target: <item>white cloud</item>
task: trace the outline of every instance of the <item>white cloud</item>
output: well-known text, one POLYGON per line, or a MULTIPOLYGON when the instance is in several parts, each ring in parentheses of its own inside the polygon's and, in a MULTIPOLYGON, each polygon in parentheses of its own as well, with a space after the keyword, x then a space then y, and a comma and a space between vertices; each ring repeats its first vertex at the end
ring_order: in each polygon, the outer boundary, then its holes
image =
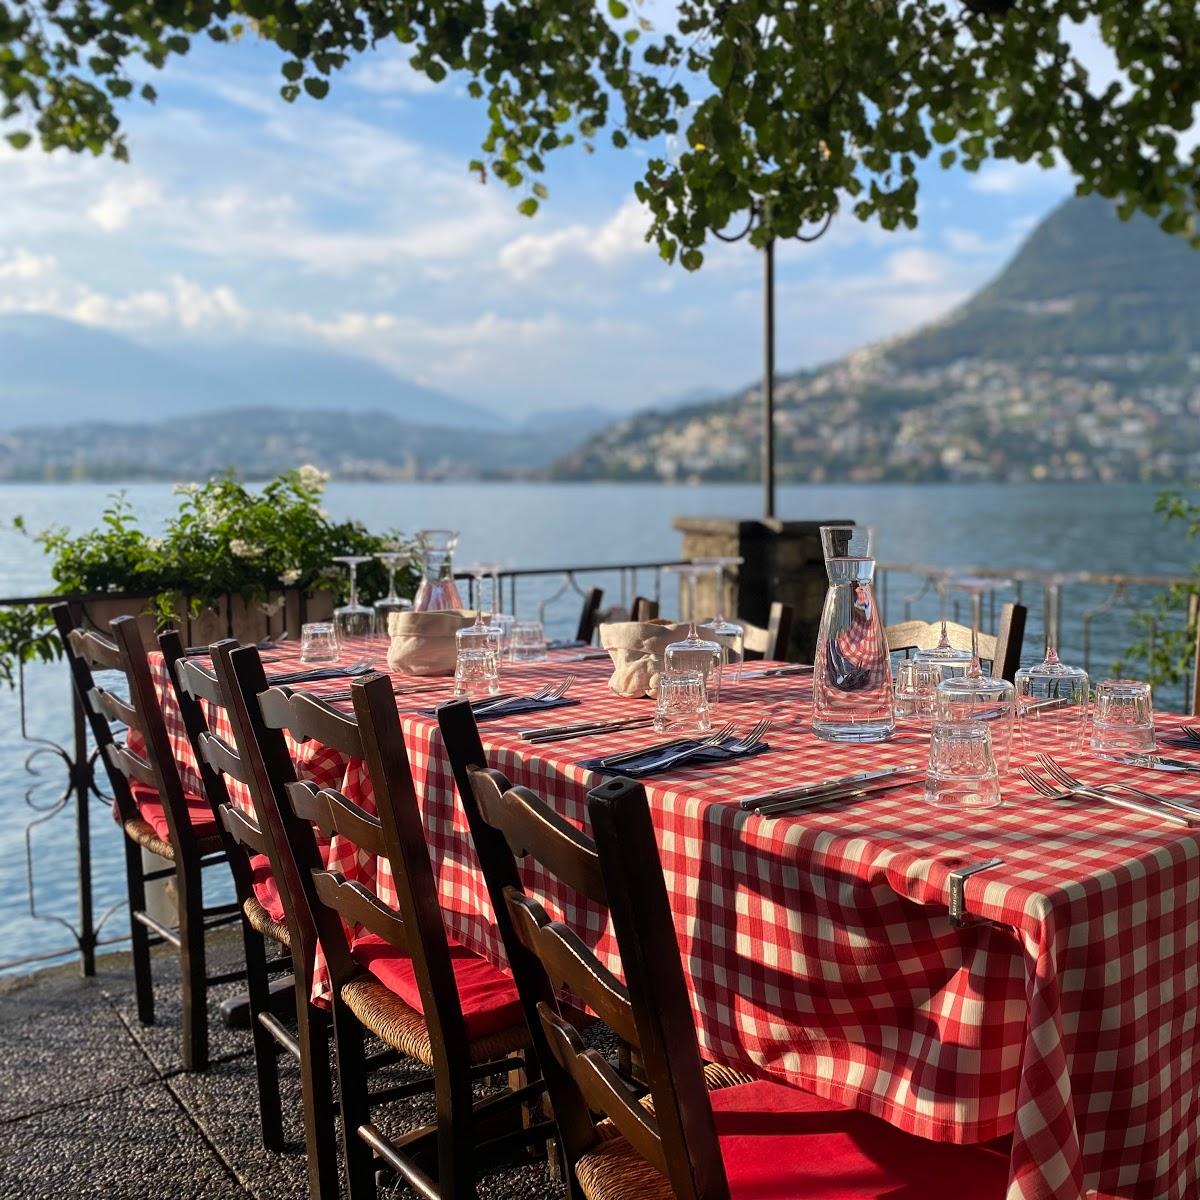
POLYGON ((887 278, 892 283, 905 286, 939 284, 950 275, 950 265, 944 257, 919 247, 909 247, 889 255, 886 261, 887 278))
POLYGON ((57 259, 52 255, 36 255, 21 247, 17 247, 8 257, 0 256, 0 279, 29 281, 50 273, 55 269, 57 259))
POLYGON ((943 239, 948 249, 955 254, 969 256, 993 256, 1006 252, 1011 242, 1007 239, 989 239, 976 231, 949 225, 943 232, 943 239))
POLYGON ((123 296, 114 296, 84 288, 76 299, 59 306, 59 313, 86 324, 125 330, 138 330, 160 328, 181 328, 189 332, 241 329, 249 315, 231 288, 223 285, 207 288, 177 273, 167 280, 168 287, 143 289, 123 296))
POLYGON ((642 253, 654 258, 655 251, 646 244, 645 235, 650 223, 650 216, 635 197, 623 203, 612 216, 597 226, 575 224, 546 232, 530 232, 513 239, 501 247, 498 256, 499 265, 517 282, 523 282, 545 271, 562 258, 578 256, 604 266, 609 266, 642 253))
POLYGON ((385 94, 401 93, 415 95, 428 93, 445 84, 438 85, 426 75, 412 67, 406 54, 398 53, 381 53, 364 62, 350 73, 348 83, 370 93, 385 94))
POLYGON ((88 208, 86 214, 89 220, 105 232, 115 232, 125 229, 136 212, 156 207, 162 203, 162 189, 158 182, 144 177, 135 179, 109 183, 104 186, 99 198, 88 208))

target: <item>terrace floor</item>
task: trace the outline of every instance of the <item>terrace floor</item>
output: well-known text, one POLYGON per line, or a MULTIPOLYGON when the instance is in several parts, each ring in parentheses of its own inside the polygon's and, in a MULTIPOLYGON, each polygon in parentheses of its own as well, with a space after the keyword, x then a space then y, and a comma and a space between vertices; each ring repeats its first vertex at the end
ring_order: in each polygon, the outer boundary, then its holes
MULTIPOLYGON (((226 1029, 217 1018, 210 1022, 213 1064, 206 1076, 183 1073, 179 1060, 177 956, 163 947, 155 959, 157 1025, 144 1028, 135 1018, 130 961, 125 953, 102 956, 95 979, 82 980, 74 963, 0 981, 0 1172, 7 1200, 64 1196, 188 1200, 275 1200, 306 1196, 298 1073, 290 1059, 283 1059, 284 1113, 296 1152, 273 1154, 259 1145, 253 1057, 249 1031, 226 1029)), ((550 1200, 564 1194, 542 1163, 525 1160, 488 1175, 479 1184, 481 1200, 550 1200)), ((212 971, 230 969, 240 961, 240 940, 231 930, 210 939, 212 971)), ((402 1128, 431 1118, 427 1099, 385 1109, 384 1127, 402 1128)), ((389 1196, 406 1200, 414 1194, 400 1185, 389 1196)), ((214 1006, 237 986, 215 989, 214 1006)))

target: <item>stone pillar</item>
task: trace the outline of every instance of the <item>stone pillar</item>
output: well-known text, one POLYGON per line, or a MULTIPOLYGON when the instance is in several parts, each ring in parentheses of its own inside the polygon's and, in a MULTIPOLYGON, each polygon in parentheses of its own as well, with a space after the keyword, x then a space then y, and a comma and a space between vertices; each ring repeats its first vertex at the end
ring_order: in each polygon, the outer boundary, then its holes
MULTIPOLYGON (((739 616, 756 625, 766 626, 771 602, 778 601, 791 605, 795 611, 790 658, 812 663, 827 583, 818 527, 824 524, 855 524, 850 518, 831 518, 819 521, 789 521, 774 519, 709 518, 685 516, 675 518, 672 525, 682 533, 682 558, 740 556, 745 560, 738 574, 735 603, 725 615, 739 616)), ((701 580, 697 605, 703 614, 715 611, 715 583, 708 580, 701 580)))

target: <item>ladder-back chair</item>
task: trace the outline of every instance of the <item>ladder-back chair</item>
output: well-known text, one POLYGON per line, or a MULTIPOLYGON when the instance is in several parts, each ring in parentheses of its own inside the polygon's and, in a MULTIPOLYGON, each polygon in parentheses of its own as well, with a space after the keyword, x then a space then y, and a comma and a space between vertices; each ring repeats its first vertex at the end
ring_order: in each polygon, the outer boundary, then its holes
POLYGON ((172 680, 178 705, 207 796, 217 818, 231 868, 241 915, 250 1021, 254 1049, 262 1142, 265 1148, 276 1151, 285 1149, 277 1056, 280 1049, 300 1059, 301 1045, 274 1011, 285 1006, 289 989, 294 990, 290 949, 292 938, 268 856, 266 839, 253 814, 231 800, 227 779, 248 790, 251 772, 235 748, 210 731, 209 716, 228 711, 215 671, 194 657, 185 656, 179 633, 171 630, 158 638, 172 680), (276 956, 268 959, 268 945, 276 956))
POLYGON ((424 1197, 451 1200, 475 1198, 477 1169, 485 1158, 551 1135, 553 1126, 523 1128, 524 1108, 541 1090, 540 1084, 524 1085, 476 1103, 471 1086, 482 1077, 523 1072, 529 1035, 512 977, 446 936, 420 810, 390 679, 378 674, 351 684, 353 714, 344 713, 313 695, 272 687, 257 698, 264 725, 299 740, 312 739, 366 765, 377 813, 368 812, 338 791, 292 780, 283 789, 280 815, 307 903, 311 907, 330 973, 344 1151, 353 1200, 374 1195, 375 1158, 380 1159, 424 1197), (397 896, 394 906, 322 861, 312 829, 389 865, 397 896), (382 1094, 367 1089, 364 1035, 368 1032, 429 1069, 430 1076, 382 1094), (438 1116, 437 1123, 388 1138, 372 1119, 372 1108, 387 1098, 433 1090, 438 1116), (344 933, 348 926, 358 931, 351 940, 344 933))
POLYGON ((584 595, 580 616, 575 639, 589 645, 592 641, 597 627, 600 608, 603 597, 603 590, 592 586, 584 595))
MULTIPOLYGON (((1009 602, 1002 605, 996 634, 979 633, 979 658, 990 663, 993 676, 1012 682, 1020 665, 1027 614, 1025 605, 1009 602)), ((892 653, 934 648, 940 643, 941 621, 928 622, 913 620, 887 626, 885 631, 889 649, 892 653)), ((970 627, 946 621, 948 640, 954 649, 970 651, 972 632, 970 627)))
POLYGON ((794 610, 792 606, 776 601, 770 607, 768 624, 766 628, 756 626, 740 618, 736 621, 744 628, 744 653, 747 661, 760 659, 783 661, 789 661, 792 630, 794 619, 794 610))
POLYGON ((588 796, 593 841, 526 788, 513 787, 496 771, 471 769, 471 785, 482 816, 506 841, 514 858, 531 858, 562 884, 610 911, 623 978, 610 971, 576 931, 549 917, 539 898, 514 885, 504 893, 517 934, 542 975, 535 983, 519 971, 518 984, 542 994, 578 996, 637 1049, 650 1093, 647 1099, 585 1042, 554 999, 540 999, 536 1007, 557 1067, 546 1076, 566 1158, 572 1197, 588 1200, 753 1200, 785 1196, 869 1200, 885 1195, 933 1200, 1001 1200, 1007 1186, 1008 1155, 1000 1151, 925 1142, 864 1113, 843 1108, 799 1089, 703 1067, 646 793, 639 782, 614 779, 588 796))
POLYGON ((154 1000, 150 947, 164 941, 178 949, 181 969, 182 1057, 185 1070, 206 1071, 208 1064, 208 987, 242 978, 241 971, 207 975, 204 932, 239 919, 236 903, 204 907, 203 870, 226 860, 215 816, 206 797, 185 791, 167 731, 137 619, 127 615, 111 622, 112 637, 84 627, 79 609, 63 602, 51 608, 78 695, 104 766, 114 799, 114 818, 122 829, 137 1011, 143 1025, 154 1022, 154 1000), (174 880, 178 920, 173 927, 146 911, 146 883, 165 879, 174 880), (94 671, 115 671, 124 677, 127 699, 95 682, 94 671), (147 869, 143 849, 168 861, 170 866, 147 869))

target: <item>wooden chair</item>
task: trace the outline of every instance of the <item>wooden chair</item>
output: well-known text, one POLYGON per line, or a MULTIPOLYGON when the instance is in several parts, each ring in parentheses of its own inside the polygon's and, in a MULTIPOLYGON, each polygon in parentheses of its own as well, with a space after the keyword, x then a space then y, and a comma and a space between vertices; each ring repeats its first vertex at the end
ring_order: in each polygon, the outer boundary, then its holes
POLYGON ((1196 646, 1193 660, 1192 677, 1192 716, 1200 716, 1200 595, 1193 594, 1190 598, 1188 612, 1188 624, 1196 628, 1196 646))
POLYGON ((737 623, 743 626, 745 658, 749 661, 759 659, 789 661, 794 612, 792 606, 776 601, 771 604, 768 626, 764 629, 744 620, 739 617, 737 623))
POLYGON ((185 657, 179 633, 171 630, 158 638, 170 675, 188 739, 199 768, 205 792, 214 811, 232 871, 241 915, 251 1030, 254 1048, 262 1144, 274 1152, 285 1149, 277 1056, 281 1049, 302 1060, 302 1045, 272 1011, 284 1007, 291 989, 289 1009, 295 1002, 290 949, 292 938, 269 860, 266 839, 254 816, 231 801, 226 777, 249 789, 252 773, 235 748, 211 732, 204 704, 213 715, 229 708, 215 673, 196 659, 185 657), (268 959, 268 944, 276 957, 268 959))
POLYGON ((482 957, 447 939, 421 815, 389 677, 377 675, 352 683, 353 717, 312 696, 272 687, 256 697, 264 725, 298 740, 312 739, 366 765, 378 815, 371 814, 335 790, 289 779, 283 789, 278 814, 305 900, 312 912, 330 972, 344 1151, 351 1197, 373 1197, 377 1157, 428 1200, 475 1200, 477 1168, 483 1159, 552 1135, 553 1127, 522 1124, 529 1101, 542 1093, 538 1082, 475 1103, 471 1085, 482 1077, 523 1072, 529 1036, 518 994, 510 977, 482 957), (397 895, 395 908, 323 862, 313 829, 390 864, 397 895), (427 1077, 382 1093, 368 1091, 364 1035, 368 1032, 431 1070, 427 1077), (388 1139, 373 1121, 371 1109, 384 1099, 433 1091, 438 1122, 388 1139), (347 925, 360 931, 350 941, 347 925))
POLYGON ((903 1133, 876 1118, 838 1106, 804 1091, 718 1069, 704 1069, 648 805, 641 783, 615 779, 594 790, 588 799, 594 842, 524 787, 512 788, 500 773, 472 768, 469 779, 482 817, 506 842, 513 859, 533 859, 542 869, 611 914, 624 980, 608 969, 574 930, 550 917, 538 899, 515 884, 504 892, 512 923, 526 952, 517 982, 539 996, 536 1008, 556 1066, 545 1074, 563 1145, 573 1200, 738 1200, 751 1197, 836 1196, 841 1200, 874 1200, 882 1195, 919 1196, 924 1200, 1001 1200, 1007 1186, 1008 1155, 994 1150, 928 1142, 903 1133), (566 991, 580 998, 640 1053, 649 1089, 646 1099, 584 1041, 554 997, 566 991), (540 969, 537 981, 528 979, 531 961, 540 969))
MULTIPOLYGON (((201 739, 202 754, 211 767, 248 787, 253 807, 253 816, 231 805, 221 809, 222 821, 250 860, 259 884, 244 901, 243 914, 254 929, 289 946, 295 990, 295 1036, 269 1011, 269 1001, 260 988, 251 998, 256 1024, 267 1036, 256 1035, 256 1067, 261 1053, 260 1103, 264 1092, 278 1094, 278 1076, 267 1064, 277 1044, 299 1060, 309 1192, 311 1200, 329 1200, 339 1195, 338 1142, 334 1086, 330 1063, 332 1027, 328 1012, 311 1003, 317 948, 317 926, 304 894, 291 842, 314 839, 311 825, 286 818, 285 788, 299 778, 283 732, 265 725, 256 698, 269 687, 257 648, 226 639, 210 647, 218 687, 217 700, 227 712, 234 742, 232 748, 211 734, 201 739), (262 858, 265 854, 270 873, 264 878, 262 858)), ((186 671, 190 683, 197 683, 197 671, 186 671)))
POLYGON ((575 638, 579 641, 589 645, 592 641, 597 627, 599 610, 603 597, 603 589, 592 587, 585 593, 580 618, 575 638))
MULTIPOLYGON (((992 673, 1011 682, 1020 664, 1027 613, 1026 606, 1010 602, 1003 605, 996 635, 980 633, 979 640, 980 658, 992 664, 992 673)), ((885 627, 888 645, 892 653, 934 648, 940 641, 941 621, 929 622, 914 620, 885 627)), ((947 621, 947 631, 950 644, 956 649, 970 651, 972 634, 970 627, 947 621)))
POLYGON ((631 609, 631 620, 639 622, 651 621, 658 618, 660 613, 660 602, 637 595, 634 599, 631 609))
POLYGON ((180 954, 182 1009, 182 1054, 184 1070, 205 1071, 208 1065, 208 986, 242 978, 241 970, 209 976, 206 969, 205 931, 238 920, 237 905, 204 906, 203 869, 226 861, 222 839, 207 797, 185 792, 173 753, 136 618, 124 616, 111 622, 112 638, 83 627, 78 610, 65 602, 51 607, 74 683, 113 792, 115 818, 123 833, 136 1002, 139 1021, 149 1026, 155 1019, 150 947, 164 941, 176 947, 180 954), (178 926, 168 926, 146 910, 146 883, 172 878, 178 912, 178 926), (95 683, 93 671, 121 672, 128 687, 128 700, 95 683), (142 849, 169 861, 170 866, 147 870, 142 849), (135 740, 134 747, 117 740, 122 726, 135 740))

